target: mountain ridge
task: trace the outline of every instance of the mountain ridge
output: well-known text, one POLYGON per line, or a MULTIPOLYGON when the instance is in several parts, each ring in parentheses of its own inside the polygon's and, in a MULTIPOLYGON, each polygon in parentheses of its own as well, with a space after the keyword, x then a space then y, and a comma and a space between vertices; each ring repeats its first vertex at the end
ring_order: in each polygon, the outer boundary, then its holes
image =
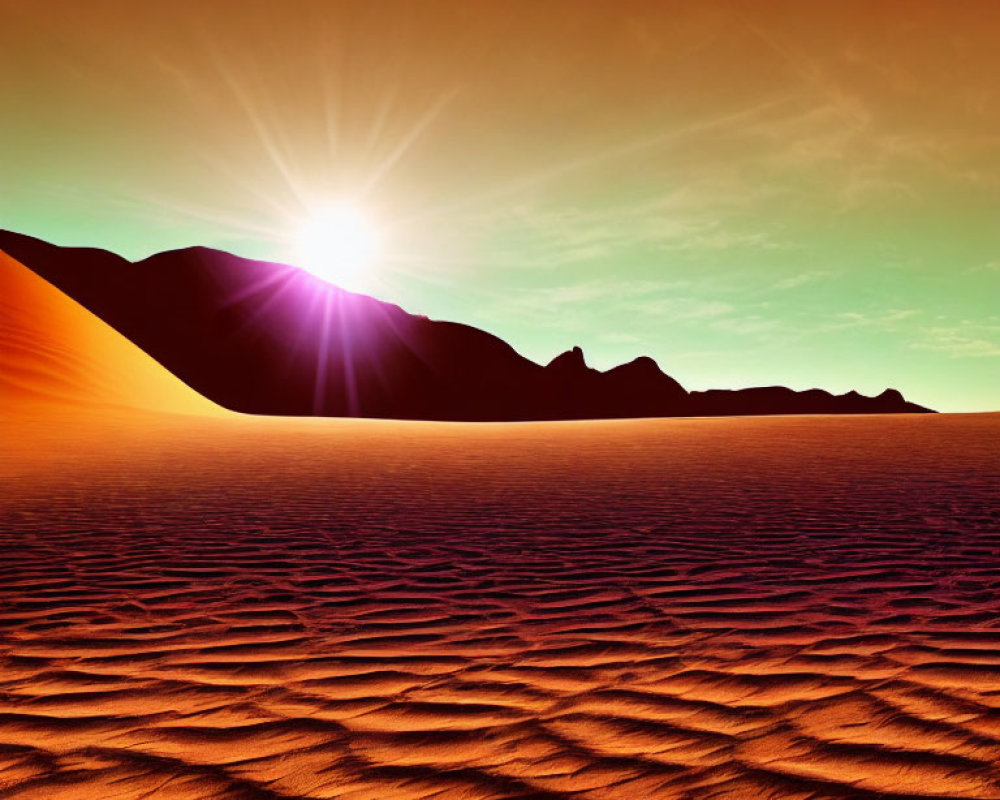
POLYGON ((101 318, 182 380, 219 405, 249 414, 351 416, 468 421, 503 421, 668 416, 823 413, 927 413, 891 388, 873 398, 851 392, 838 396, 817 388, 799 392, 783 387, 689 392, 647 355, 603 371, 590 368, 579 345, 561 353, 544 366, 527 359, 501 338, 470 325, 410 314, 397 305, 335 287, 293 266, 244 258, 203 246, 167 250, 134 263, 98 248, 62 247, 15 232, 0 231, 0 248, 101 318))

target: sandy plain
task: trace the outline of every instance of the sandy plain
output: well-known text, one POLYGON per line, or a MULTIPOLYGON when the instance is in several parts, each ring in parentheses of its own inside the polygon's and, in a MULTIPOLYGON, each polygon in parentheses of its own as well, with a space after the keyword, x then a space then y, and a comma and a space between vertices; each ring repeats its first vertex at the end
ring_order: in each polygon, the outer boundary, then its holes
POLYGON ((115 405, 124 381, 113 372, 142 354, 122 352, 97 364, 92 344, 79 353, 81 334, 48 340, 42 335, 85 318, 7 262, 6 287, 37 289, 28 318, 6 313, 6 383, 0 442, 0 798, 244 799, 325 798, 999 798, 1000 787, 1000 415, 691 419, 492 425, 246 418, 192 405, 182 415, 155 405, 166 389, 115 405), (99 375, 100 392, 79 388, 99 375))

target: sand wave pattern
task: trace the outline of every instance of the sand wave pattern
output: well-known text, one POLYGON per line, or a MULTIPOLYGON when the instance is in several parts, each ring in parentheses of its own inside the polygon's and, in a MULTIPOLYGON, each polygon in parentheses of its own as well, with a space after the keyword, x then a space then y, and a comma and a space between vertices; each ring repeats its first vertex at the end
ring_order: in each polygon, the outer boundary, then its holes
POLYGON ((104 444, 82 468, 79 453, 4 479, 0 581, 0 798, 294 799, 299 798, 523 798, 1000 798, 1000 458, 1000 416, 649 421, 502 426, 231 420, 104 444))

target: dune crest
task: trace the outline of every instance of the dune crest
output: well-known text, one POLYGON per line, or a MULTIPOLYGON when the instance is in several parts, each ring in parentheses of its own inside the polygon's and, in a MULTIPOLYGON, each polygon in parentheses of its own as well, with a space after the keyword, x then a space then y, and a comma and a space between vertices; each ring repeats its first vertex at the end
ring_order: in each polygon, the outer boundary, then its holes
POLYGON ((0 250, 0 405, 4 416, 33 416, 71 410, 110 415, 139 411, 205 415, 221 413, 221 409, 179 380, 144 352, 89 311, 0 250))

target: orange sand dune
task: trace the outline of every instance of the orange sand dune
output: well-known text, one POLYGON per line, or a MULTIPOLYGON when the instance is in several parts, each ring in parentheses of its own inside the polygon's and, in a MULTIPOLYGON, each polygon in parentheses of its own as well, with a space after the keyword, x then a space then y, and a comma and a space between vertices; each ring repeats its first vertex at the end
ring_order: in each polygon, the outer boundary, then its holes
POLYGON ((158 423, 169 423, 170 416, 179 414, 218 417, 229 414, 191 389, 97 317, 0 250, 0 438, 5 444, 6 459, 0 460, 0 475, 36 462, 44 449, 84 452, 105 446, 110 439, 140 435, 158 423))
POLYGON ((0 406, 5 416, 43 413, 50 414, 55 410, 100 409, 103 413, 121 414, 125 409, 194 414, 216 414, 219 408, 185 385, 137 347, 71 299, 0 250, 0 406))
POLYGON ((249 418, 214 411, 96 320, 7 259, 2 264, 4 425, 0 501, 0 800, 187 800, 577 798, 1000 798, 1000 415, 684 419, 489 425, 249 418))

